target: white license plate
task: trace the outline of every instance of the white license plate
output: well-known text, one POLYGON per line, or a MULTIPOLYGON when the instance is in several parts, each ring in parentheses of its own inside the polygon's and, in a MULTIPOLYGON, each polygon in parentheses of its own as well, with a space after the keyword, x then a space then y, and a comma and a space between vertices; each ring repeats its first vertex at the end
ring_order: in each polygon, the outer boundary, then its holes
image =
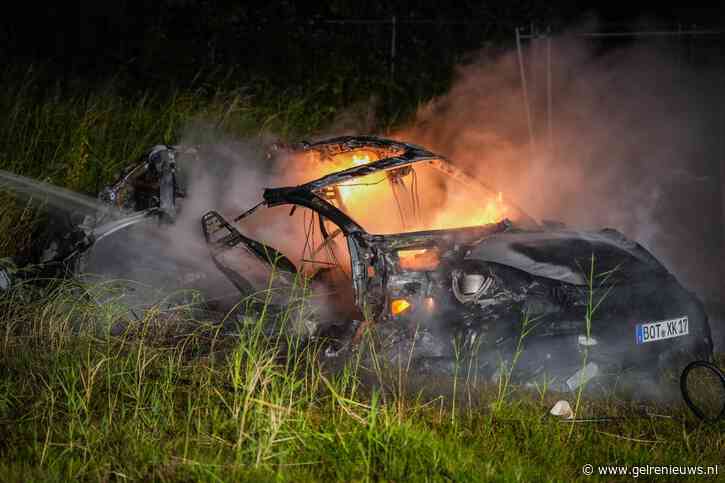
POLYGON ((682 317, 673 319, 658 321, 636 325, 636 343, 640 344, 677 337, 689 334, 689 321, 687 316, 682 317))

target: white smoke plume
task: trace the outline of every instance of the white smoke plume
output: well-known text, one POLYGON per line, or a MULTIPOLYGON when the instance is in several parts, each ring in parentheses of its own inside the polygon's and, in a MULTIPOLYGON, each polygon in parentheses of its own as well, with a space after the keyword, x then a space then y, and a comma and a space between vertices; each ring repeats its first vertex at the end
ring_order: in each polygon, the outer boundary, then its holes
POLYGON ((614 227, 644 245, 689 287, 705 297, 721 298, 724 272, 722 246, 723 235, 719 167, 722 151, 719 138, 722 91, 717 83, 721 78, 713 65, 688 63, 671 43, 629 42, 605 49, 587 40, 564 36, 551 39, 549 65, 546 40, 538 40, 523 50, 534 141, 531 146, 519 62, 516 50, 493 57, 482 55, 458 69, 450 92, 420 108, 414 123, 393 136, 429 148, 495 186, 537 218, 559 220, 578 227, 614 227), (550 75, 551 91, 546 87, 550 75))

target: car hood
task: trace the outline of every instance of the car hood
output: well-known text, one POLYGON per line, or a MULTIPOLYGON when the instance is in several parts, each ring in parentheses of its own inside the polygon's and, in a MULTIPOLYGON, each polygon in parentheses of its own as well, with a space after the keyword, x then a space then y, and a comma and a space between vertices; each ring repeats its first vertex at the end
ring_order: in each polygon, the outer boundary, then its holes
POLYGON ((497 263, 519 269, 533 275, 577 285, 586 285, 593 257, 595 275, 604 273, 614 270, 617 275, 626 279, 632 279, 658 272, 667 273, 664 267, 648 252, 639 244, 628 239, 616 230, 608 229, 597 231, 580 231, 568 229, 553 229, 540 231, 518 230, 510 230, 492 235, 478 242, 468 250, 465 259, 497 263))

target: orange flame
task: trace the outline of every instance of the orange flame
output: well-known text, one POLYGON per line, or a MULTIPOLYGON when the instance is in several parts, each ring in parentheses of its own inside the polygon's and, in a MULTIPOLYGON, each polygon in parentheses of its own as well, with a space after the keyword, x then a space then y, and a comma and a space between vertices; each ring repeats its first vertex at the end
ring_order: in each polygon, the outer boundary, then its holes
POLYGON ((440 264, 439 250, 433 246, 432 248, 399 250, 397 252, 401 269, 412 271, 428 271, 433 270, 440 264))
MULTIPOLYGON (((336 190, 341 203, 339 207, 370 232, 382 234, 476 226, 497 222, 508 215, 502 192, 483 195, 467 187, 456 185, 457 181, 429 166, 423 164, 414 166, 414 174, 401 174, 397 185, 398 191, 385 172, 378 172, 343 182, 324 192, 331 196, 336 190), (419 192, 418 200, 412 202, 409 195, 415 186, 419 192)), ((299 164, 295 167, 303 167, 302 176, 308 180, 317 178, 338 171, 370 163, 391 155, 370 149, 359 150, 341 153, 309 163, 299 164)))

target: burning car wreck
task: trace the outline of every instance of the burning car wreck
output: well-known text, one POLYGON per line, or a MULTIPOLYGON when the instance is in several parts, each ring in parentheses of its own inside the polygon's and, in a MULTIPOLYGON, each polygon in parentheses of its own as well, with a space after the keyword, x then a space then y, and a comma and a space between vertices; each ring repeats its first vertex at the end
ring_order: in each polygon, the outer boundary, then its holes
MULTIPOLYGON (((213 210, 201 216, 202 231, 215 265, 246 299, 259 299, 259 304, 281 307, 289 302, 290 287, 303 285, 322 295, 327 312, 323 320, 311 325, 308 335, 330 341, 324 357, 335 360, 353 351, 365 327, 381 341, 378 355, 389 361, 407 361, 423 372, 450 371, 455 364, 464 364, 495 380, 509 366, 516 381, 529 382, 545 378, 553 387, 567 392, 594 378, 605 379, 629 370, 655 375, 665 368, 678 370, 694 358, 711 359, 712 344, 708 319, 700 301, 683 287, 646 249, 612 229, 581 231, 553 222, 538 223, 500 193, 461 171, 442 157, 415 145, 374 137, 342 137, 318 142, 275 147, 269 156, 289 166, 305 166, 304 179, 283 187, 265 189, 260 203, 230 219, 213 210), (288 216, 304 211, 301 235, 262 240, 269 219, 265 212, 282 208, 288 216)), ((176 157, 195 152, 186 148, 159 146, 139 165, 125 172, 119 181, 102 192, 100 199, 134 214, 84 232, 72 253, 83 253, 99 238, 153 216, 173 224, 185 192, 176 181, 176 157)))

